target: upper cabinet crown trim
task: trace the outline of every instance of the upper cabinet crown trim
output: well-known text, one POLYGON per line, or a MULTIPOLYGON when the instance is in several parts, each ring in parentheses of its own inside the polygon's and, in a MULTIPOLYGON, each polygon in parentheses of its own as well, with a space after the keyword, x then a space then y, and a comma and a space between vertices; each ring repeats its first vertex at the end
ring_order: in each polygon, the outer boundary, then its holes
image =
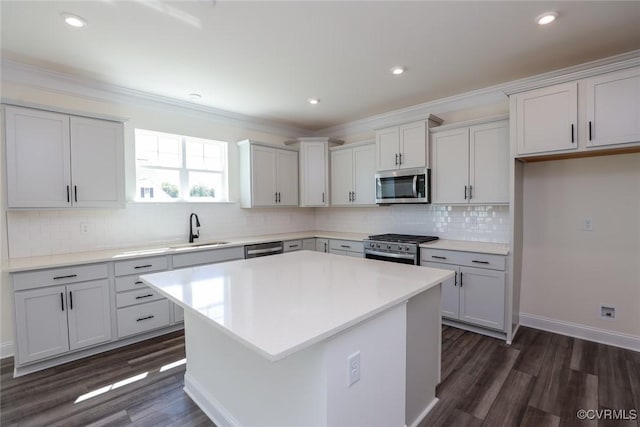
POLYGON ((246 139, 237 142, 238 146, 250 145, 254 146, 254 145, 285 150, 297 152, 299 151, 298 148, 288 146, 279 144, 258 141, 246 139))
POLYGON ((35 110, 39 110, 49 112, 61 113, 66 115, 86 118, 90 118, 121 123, 125 123, 129 121, 129 118, 100 114, 82 111, 55 106, 50 106, 36 103, 28 102, 6 98, 2 98, 2 106, 11 106, 29 108, 35 110))
POLYGON ((504 120, 509 120, 509 113, 499 115, 470 120, 462 122, 452 123, 432 128, 428 128, 430 133, 436 133, 453 129, 472 126, 504 120))

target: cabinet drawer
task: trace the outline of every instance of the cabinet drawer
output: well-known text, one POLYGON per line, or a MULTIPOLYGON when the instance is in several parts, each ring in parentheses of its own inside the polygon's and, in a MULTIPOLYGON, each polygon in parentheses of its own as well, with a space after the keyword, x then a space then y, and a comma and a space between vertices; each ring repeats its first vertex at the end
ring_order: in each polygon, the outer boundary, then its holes
POLYGON ((302 248, 302 241, 300 240, 295 240, 291 241, 288 241, 284 242, 284 247, 283 251, 286 252, 301 250, 302 248))
POLYGON ((115 286, 116 292, 131 291, 129 290, 140 289, 146 286, 140 279, 138 275, 134 275, 130 276, 119 277, 115 278, 115 286))
POLYGON ((117 311, 118 333, 119 338, 148 331, 151 330, 168 326, 170 322, 169 301, 166 299, 118 309, 117 311))
POLYGON ((172 260, 173 264, 173 268, 178 268, 196 265, 208 264, 226 261, 244 259, 244 247, 233 247, 231 248, 226 248, 188 253, 173 255, 172 260))
POLYGON ((85 265, 51 269, 32 271, 13 274, 13 283, 15 291, 37 288, 46 286, 72 283, 100 279, 108 277, 108 271, 107 264, 93 264, 89 265, 85 265))
POLYGON ((161 256, 157 257, 154 257, 123 261, 119 261, 115 263, 115 275, 120 276, 145 273, 163 270, 167 269, 167 260, 166 256, 161 256))
POLYGON ((492 254, 487 254, 434 249, 427 249, 421 248, 421 264, 428 262, 435 262, 465 266, 491 269, 498 270, 505 270, 506 266, 506 260, 504 256, 492 254))
POLYGON ((358 252, 363 253, 364 249, 362 241, 337 240, 330 239, 329 244, 330 249, 337 250, 345 251, 358 252))
POLYGON ((164 298, 160 293, 148 287, 143 287, 143 288, 136 290, 128 292, 118 293, 116 296, 116 300, 117 308, 120 308, 137 304, 147 303, 152 301, 156 301, 164 298))

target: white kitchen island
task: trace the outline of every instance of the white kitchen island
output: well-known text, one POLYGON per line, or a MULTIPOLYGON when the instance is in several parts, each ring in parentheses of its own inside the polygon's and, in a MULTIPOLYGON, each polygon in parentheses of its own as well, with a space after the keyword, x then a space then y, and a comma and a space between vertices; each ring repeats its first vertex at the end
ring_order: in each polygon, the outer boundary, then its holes
POLYGON ((141 276, 142 280, 184 308, 186 352, 185 390, 206 414, 219 426, 393 426, 416 425, 436 401, 435 390, 440 374, 440 283, 454 274, 448 271, 307 251, 298 251, 274 256, 229 262, 141 276))

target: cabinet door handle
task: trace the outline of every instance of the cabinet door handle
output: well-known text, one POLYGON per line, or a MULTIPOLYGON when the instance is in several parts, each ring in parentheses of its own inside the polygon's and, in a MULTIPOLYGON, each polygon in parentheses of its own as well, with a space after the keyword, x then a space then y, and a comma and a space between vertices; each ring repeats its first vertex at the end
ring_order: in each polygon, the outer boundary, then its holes
POLYGON ((464 189, 464 199, 467 200, 467 187, 465 184, 464 189))
POLYGON ((487 261, 472 260, 473 263, 484 264, 489 264, 489 262, 487 261))
POLYGON ((72 291, 69 291, 69 301, 70 299, 69 303, 70 307, 68 308, 73 309, 73 302, 72 291))
POLYGON ((76 202, 78 201, 77 190, 77 185, 74 185, 74 201, 76 202))
POLYGON ((399 156, 399 165, 402 165, 402 153, 400 153, 399 156))
POLYGON ((396 152, 395 157, 395 165, 398 165, 398 155, 396 152))
POLYGON ((325 241, 324 246, 324 251, 326 254, 327 250, 327 244, 325 241))
POLYGON ((574 137, 574 125, 572 122, 571 127, 571 143, 574 143, 575 142, 574 137))
POLYGON ((152 294, 148 294, 144 295, 138 296, 135 297, 136 301, 138 299, 142 299, 146 298, 151 297, 154 295, 152 294))
POLYGON ((138 322, 154 318, 156 316, 152 315, 147 315, 149 316, 142 317, 137 319, 136 321, 138 322))
POLYGON ((355 202, 356 200, 355 192, 356 191, 352 192, 352 202, 355 202))
POLYGON ((61 310, 64 311, 64 296, 62 291, 60 294, 61 308, 61 310))
POLYGON ((55 280, 64 279, 77 277, 77 274, 70 274, 72 275, 58 276, 52 278, 55 280))
POLYGON ((441 256, 437 256, 433 255, 430 257, 437 259, 446 260, 447 258, 448 257, 441 256))
POLYGON ((70 201, 70 187, 68 184, 66 187, 67 201, 68 204, 70 201))
POLYGON ((473 199, 472 198, 472 185, 469 185, 469 200, 473 199))
POLYGON ((464 273, 460 272, 460 287, 464 286, 463 285, 463 274, 464 273))
POLYGON ((322 203, 325 203, 325 192, 322 192, 322 203))
POLYGON ((153 266, 152 264, 149 264, 145 265, 135 266, 134 269, 139 269, 151 267, 153 266))
POLYGON ((276 204, 278 200, 277 197, 277 192, 275 192, 274 195, 274 201, 276 204))
POLYGON ((457 287, 457 272, 454 272, 454 286, 457 287))
POLYGON ((592 123, 593 122, 589 121, 589 139, 591 142, 592 138, 592 123))

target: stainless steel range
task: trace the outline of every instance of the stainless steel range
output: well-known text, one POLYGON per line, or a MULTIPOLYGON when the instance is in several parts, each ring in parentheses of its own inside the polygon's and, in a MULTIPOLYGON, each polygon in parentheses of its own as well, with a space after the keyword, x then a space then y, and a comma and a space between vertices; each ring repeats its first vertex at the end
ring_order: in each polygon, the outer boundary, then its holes
POLYGON ((420 257, 419 244, 439 239, 435 236, 427 236, 396 234, 382 234, 380 235, 373 235, 363 241, 365 258, 408 264, 419 265, 420 261, 420 257))

